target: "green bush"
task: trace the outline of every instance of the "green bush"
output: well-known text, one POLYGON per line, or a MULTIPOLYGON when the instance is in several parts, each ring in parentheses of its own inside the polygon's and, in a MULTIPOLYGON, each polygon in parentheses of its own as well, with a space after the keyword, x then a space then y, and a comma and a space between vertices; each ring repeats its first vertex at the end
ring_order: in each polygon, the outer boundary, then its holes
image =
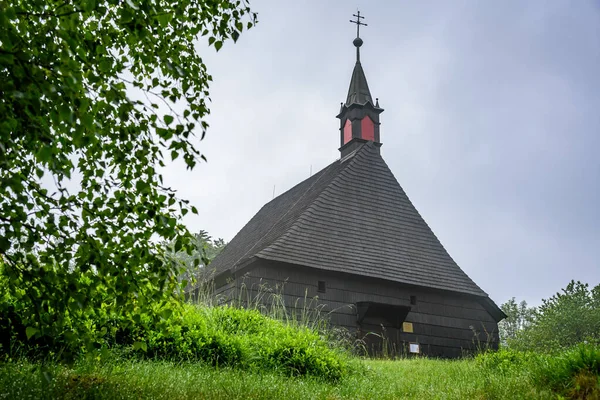
POLYGON ((257 310, 248 310, 226 306, 224 307, 216 307, 210 309, 211 318, 215 325, 221 328, 225 332, 232 334, 249 334, 251 335, 258 334, 266 329, 268 329, 269 323, 274 324, 257 310))
MULTIPOLYGON (((139 334, 138 339, 145 347, 138 346, 138 354, 148 357, 178 360, 204 361, 213 365, 228 366, 245 366, 246 362, 245 357, 248 351, 243 347, 246 345, 240 336, 222 329, 211 320, 212 309, 189 306, 184 306, 183 313, 168 320, 165 326, 144 332, 139 334)), ((214 308, 216 314, 221 312, 214 308)))
POLYGON ((202 361, 217 366, 226 366, 254 370, 267 370, 278 371, 287 375, 308 375, 321 377, 327 380, 338 380, 348 371, 350 357, 341 349, 333 348, 315 330, 278 321, 265 316, 256 310, 246 310, 228 306, 213 307, 185 305, 160 326, 148 330, 145 325, 128 333, 129 345, 135 348, 134 353, 143 358, 163 359, 174 361, 202 361))
POLYGON ((575 347, 555 355, 550 355, 546 357, 544 362, 539 364, 536 375, 541 384, 547 385, 555 391, 571 398, 600 398, 600 346, 583 343, 575 347))
POLYGON ((347 358, 338 350, 330 348, 325 341, 313 331, 307 328, 286 326, 269 340, 265 340, 260 355, 261 362, 266 368, 285 371, 287 375, 311 375, 323 377, 332 380, 336 380, 342 377, 348 370, 347 358))
POLYGON ((600 345, 600 284, 592 288, 587 284, 572 280, 565 288, 548 299, 542 299, 542 305, 534 309, 527 308, 525 302, 518 307, 513 299, 502 305, 503 310, 509 315, 508 319, 500 323, 502 341, 511 348, 520 350, 553 351, 570 348, 586 341, 600 345))
POLYGON ((0 355, 6 357, 24 356, 28 358, 42 357, 52 360, 58 354, 70 353, 75 357, 110 349, 123 349, 122 355, 173 361, 200 361, 215 366, 224 366, 259 371, 264 370, 277 371, 287 375, 309 375, 323 378, 331 381, 340 379, 349 370, 350 356, 342 349, 331 345, 316 329, 272 319, 255 310, 242 309, 229 306, 211 307, 176 303, 153 307, 154 315, 140 314, 127 319, 108 308, 95 311, 103 314, 99 324, 91 318, 77 323, 86 327, 90 335, 96 335, 97 349, 89 349, 73 340, 60 340, 70 332, 67 324, 63 335, 27 337, 26 326, 18 310, 18 304, 11 297, 0 291, 0 355))
POLYGON ((526 351, 519 351, 503 348, 502 348, 497 351, 486 351, 488 352, 478 354, 475 358, 476 362, 481 366, 486 369, 492 370, 496 373, 508 374, 518 370, 531 370, 535 364, 539 363, 541 358, 543 356, 537 353, 526 351))
POLYGON ((600 399, 600 346, 583 343, 570 349, 552 353, 542 353, 504 349, 494 352, 487 352, 476 356, 476 362, 482 367, 494 374, 513 374, 518 373, 529 376, 532 381, 541 388, 546 387, 563 396, 576 399, 600 399))

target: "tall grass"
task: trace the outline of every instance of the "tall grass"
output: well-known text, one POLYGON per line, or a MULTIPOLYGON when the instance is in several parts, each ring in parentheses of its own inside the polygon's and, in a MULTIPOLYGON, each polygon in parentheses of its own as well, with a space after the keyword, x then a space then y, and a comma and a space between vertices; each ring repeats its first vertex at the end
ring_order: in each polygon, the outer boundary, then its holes
MULTIPOLYGON (((330 323, 330 315, 345 307, 356 307, 352 304, 326 311, 327 304, 317 297, 308 297, 308 289, 304 293, 304 297, 296 298, 292 304, 286 304, 285 288, 286 282, 274 285, 261 279, 248 285, 249 276, 243 276, 239 285, 230 288, 226 293, 215 295, 214 279, 205 279, 197 286, 195 299, 196 303, 210 306, 226 304, 239 308, 256 310, 266 316, 283 322, 291 326, 306 327, 317 332, 334 347, 341 347, 355 355, 373 358, 394 359, 412 357, 405 346, 400 346, 388 337, 386 327, 382 325, 379 332, 369 332, 362 337, 358 337, 355 332, 351 332, 345 328, 335 326, 330 323), (367 345, 370 337, 376 337, 379 343, 376 347, 367 345)), ((470 326, 473 333, 472 340, 473 348, 465 348, 462 356, 469 356, 491 350, 494 339, 494 332, 488 332, 483 322, 479 332, 475 326, 470 326)))
POLYGON ((513 375, 517 373, 525 375, 538 386, 547 388, 562 396, 575 399, 600 399, 600 347, 596 345, 583 343, 570 349, 547 353, 502 349, 496 352, 488 352, 480 354, 475 358, 475 362, 483 368, 491 373, 503 376, 513 375))
POLYGON ((296 298, 292 304, 286 303, 284 294, 286 282, 279 284, 273 284, 260 280, 249 285, 247 283, 246 277, 243 277, 239 286, 233 287, 228 293, 216 295, 213 281, 208 279, 198 286, 196 291, 195 302, 202 305, 212 306, 225 304, 242 309, 255 310, 269 318, 280 321, 289 326, 306 328, 317 333, 333 347, 343 349, 357 355, 367 355, 367 350, 364 341, 345 328, 335 326, 330 323, 330 315, 346 307, 353 308, 351 304, 326 311, 327 304, 317 297, 310 297, 306 289, 303 297, 296 298))

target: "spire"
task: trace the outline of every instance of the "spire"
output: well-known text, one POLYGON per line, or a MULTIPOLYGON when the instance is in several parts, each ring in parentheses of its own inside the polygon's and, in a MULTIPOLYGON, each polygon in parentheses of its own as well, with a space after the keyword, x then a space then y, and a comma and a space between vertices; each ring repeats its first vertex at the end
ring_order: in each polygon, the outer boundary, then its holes
POLYGON ((378 100, 374 102, 370 92, 365 74, 360 61, 360 51, 363 41, 360 37, 360 26, 368 26, 360 20, 365 18, 360 15, 360 11, 353 15, 357 19, 349 21, 357 25, 357 35, 353 42, 356 49, 356 61, 351 79, 346 102, 341 104, 340 112, 337 116, 340 120, 340 135, 341 145, 340 149, 342 158, 356 149, 359 145, 368 141, 373 141, 379 148, 380 144, 379 114, 384 111, 379 106, 378 100))
POLYGON ((364 42, 360 37, 360 26, 369 26, 360 20, 365 18, 360 15, 360 11, 357 11, 357 14, 353 14, 357 21, 350 20, 351 23, 355 23, 357 27, 357 35, 353 42, 353 43, 356 48, 356 62, 352 76, 346 102, 348 106, 353 103, 360 104, 364 104, 369 100, 373 105, 373 101, 368 86, 365 74, 360 61, 360 48, 364 42))
POLYGON ((365 74, 360 61, 357 61, 354 68, 349 88, 346 103, 347 107, 352 104, 361 104, 363 105, 368 102, 372 104, 374 103, 368 86, 365 74))

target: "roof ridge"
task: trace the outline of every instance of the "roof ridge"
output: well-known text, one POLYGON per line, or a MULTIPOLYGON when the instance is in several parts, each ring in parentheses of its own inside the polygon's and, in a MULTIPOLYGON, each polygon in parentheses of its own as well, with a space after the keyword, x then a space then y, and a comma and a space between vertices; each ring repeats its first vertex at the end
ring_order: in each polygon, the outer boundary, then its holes
POLYGON ((325 191, 337 181, 339 180, 342 173, 355 163, 359 155, 365 151, 364 149, 372 147, 372 142, 368 142, 357 148, 351 158, 346 156, 345 162, 342 168, 338 173, 320 192, 310 204, 302 212, 283 234, 282 234, 270 244, 262 249, 257 255, 260 257, 260 253, 266 250, 267 251, 272 247, 276 247, 282 244, 289 236, 293 230, 297 228, 298 223, 307 212, 313 209, 314 206, 319 200, 325 191))
MULTIPOLYGON (((288 215, 291 210, 304 198, 311 188, 325 176, 327 171, 335 165, 335 162, 330 164, 324 169, 319 172, 322 172, 318 178, 314 180, 304 193, 287 209, 285 213, 284 212, 259 239, 240 257, 233 263, 231 264, 233 268, 250 253, 264 238, 268 236, 284 217, 288 215)), ((264 246, 259 252, 272 245, 272 243, 264 246)), ((300 185, 299 183, 289 190, 291 190, 300 185)), ((274 244, 279 238, 273 242, 274 244)), ((300 218, 303 212, 298 218, 300 218)), ((270 200, 272 201, 276 199, 270 200)))

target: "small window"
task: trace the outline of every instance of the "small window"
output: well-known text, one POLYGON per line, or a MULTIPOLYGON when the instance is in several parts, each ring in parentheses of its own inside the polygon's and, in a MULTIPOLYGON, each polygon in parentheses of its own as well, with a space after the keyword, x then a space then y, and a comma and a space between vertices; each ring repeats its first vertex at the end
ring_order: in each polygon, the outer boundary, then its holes
POLYGON ((318 292, 325 293, 326 291, 326 285, 325 281, 318 281, 318 292))
POLYGON ((417 301, 417 297, 413 295, 411 295, 410 298, 410 304, 412 305, 416 305, 417 301))

